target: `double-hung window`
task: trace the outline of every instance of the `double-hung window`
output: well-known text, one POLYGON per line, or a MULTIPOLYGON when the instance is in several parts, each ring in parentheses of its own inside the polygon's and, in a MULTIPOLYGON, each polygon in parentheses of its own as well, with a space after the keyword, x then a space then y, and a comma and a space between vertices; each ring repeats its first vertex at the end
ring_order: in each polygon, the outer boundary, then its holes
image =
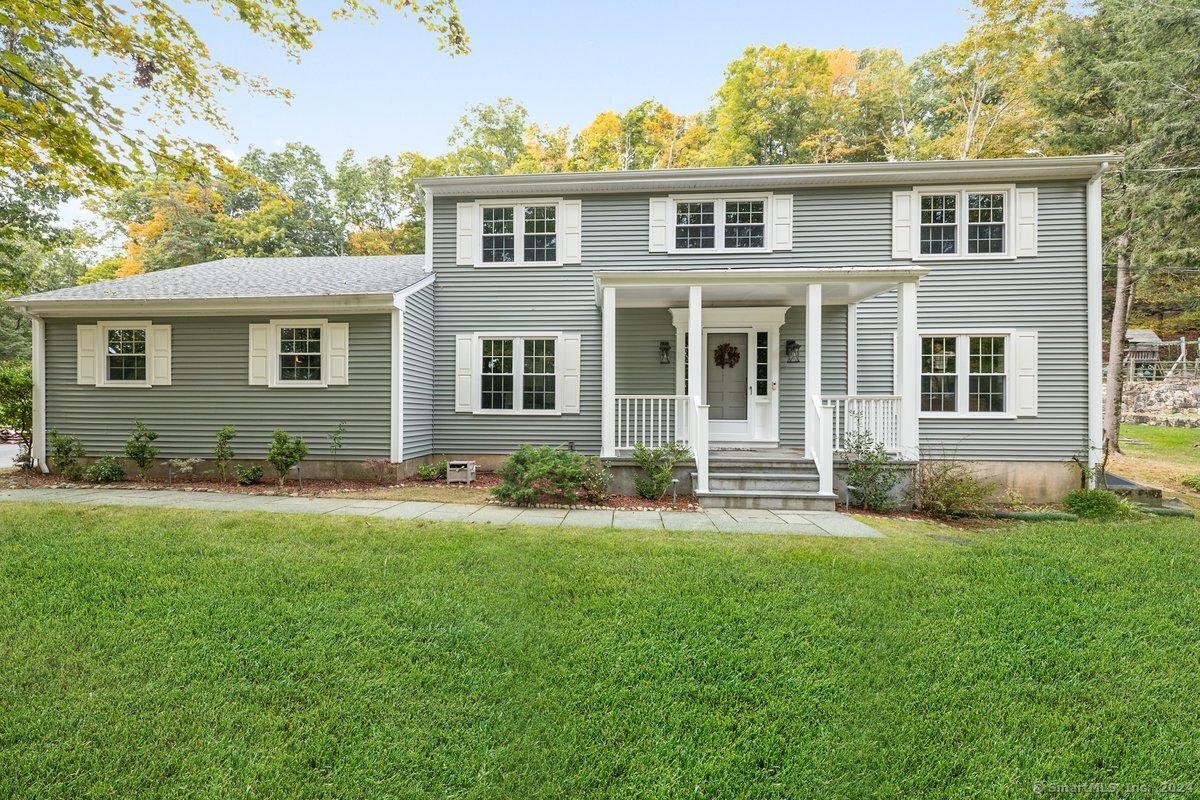
POLYGON ((557 339, 552 337, 482 337, 479 341, 480 364, 479 381, 479 410, 500 412, 511 411, 557 411, 558 375, 556 361, 557 339))
POLYGON ((921 336, 921 412, 930 415, 1010 415, 1010 375, 1009 334, 939 334, 921 336))
POLYGON ((676 252, 709 251, 719 252, 768 249, 766 221, 768 197, 752 198, 675 199, 674 205, 672 249, 676 252))
POLYGON ((148 326, 136 327, 103 327, 104 339, 104 384, 147 384, 148 377, 148 326))
POLYGON ((309 383, 318 384, 322 382, 322 330, 321 326, 303 327, 282 327, 277 327, 278 335, 278 378, 281 383, 309 383))
POLYGON ((918 189, 919 206, 919 256, 941 257, 1010 256, 1013 247, 1010 220, 1013 197, 1012 188, 918 189))
POLYGON ((480 262, 486 264, 560 264, 558 239, 559 209, 558 203, 532 203, 526 204, 481 205, 480 262))

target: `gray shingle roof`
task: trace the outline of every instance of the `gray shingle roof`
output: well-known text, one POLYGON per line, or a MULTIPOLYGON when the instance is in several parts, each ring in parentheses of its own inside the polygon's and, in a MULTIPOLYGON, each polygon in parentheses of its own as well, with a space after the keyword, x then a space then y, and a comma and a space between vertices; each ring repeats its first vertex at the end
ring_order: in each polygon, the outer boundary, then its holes
POLYGON ((429 274, 424 271, 424 255, 396 256, 297 257, 275 258, 230 258, 40 293, 13 299, 17 301, 142 300, 249 298, 377 294, 393 293, 419 282, 429 274))

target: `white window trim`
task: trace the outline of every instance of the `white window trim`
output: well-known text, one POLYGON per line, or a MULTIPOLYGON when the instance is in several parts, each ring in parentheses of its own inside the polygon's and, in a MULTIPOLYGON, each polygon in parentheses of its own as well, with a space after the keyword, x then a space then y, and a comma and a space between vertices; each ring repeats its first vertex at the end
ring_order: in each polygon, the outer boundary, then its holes
POLYGON ((273 388, 325 388, 329 386, 328 351, 329 346, 328 319, 295 319, 293 320, 271 320, 268 347, 269 366, 268 371, 268 387, 273 388), (281 379, 280 348, 281 329, 294 327, 321 328, 321 346, 320 359, 321 381, 305 381, 285 380, 281 379))
POLYGON ((474 332, 472 376, 473 382, 472 414, 491 416, 562 416, 563 366, 561 356, 562 331, 501 331, 497 332, 474 332), (523 343, 525 339, 553 339, 555 343, 555 407, 551 409, 482 409, 482 342, 486 339, 513 339, 513 394, 514 406, 523 401, 523 343), (518 341, 520 348, 518 357, 518 341))
POLYGON ((96 387, 106 387, 148 388, 152 386, 151 342, 151 321, 102 321, 97 323, 99 330, 96 352, 96 387), (140 329, 144 332, 146 353, 144 354, 146 367, 146 379, 141 381, 123 380, 109 380, 108 375, 107 362, 108 332, 117 329, 140 329))
POLYGON ((772 213, 773 193, 721 193, 723 194, 681 195, 669 195, 667 249, 667 254, 748 253, 772 253, 772 213), (763 202, 764 216, 764 246, 759 248, 732 248, 724 246, 725 208, 726 201, 744 201, 751 200, 763 202), (680 248, 676 247, 677 205, 682 202, 714 202, 714 248, 680 248))
POLYGON ((1015 233, 1015 204, 1016 184, 998 184, 994 185, 978 185, 926 186, 914 188, 915 201, 912 243, 912 260, 955 261, 1010 260, 1016 260, 1015 233), (1004 223, 1005 229, 1005 249, 1003 253, 971 254, 967 252, 967 195, 1005 193, 1004 223), (927 195, 941 195, 954 194, 958 197, 956 207, 956 224, 957 228, 956 243, 957 252, 950 254, 924 254, 920 253, 921 227, 921 197, 927 195))
POLYGON ((523 266, 548 267, 557 267, 564 266, 564 233, 562 229, 565 217, 563 198, 531 198, 518 200, 490 200, 477 202, 475 210, 475 224, 477 232, 473 245, 475 266, 487 268, 501 268, 523 266), (555 261, 526 261, 524 257, 524 209, 531 206, 555 206, 555 261), (510 262, 488 262, 483 260, 483 208, 514 208, 514 260, 510 262))
MULTIPOLYGON (((920 330, 917 334, 923 350, 923 339, 927 337, 953 337, 957 339, 956 352, 957 382, 956 402, 959 410, 952 412, 939 412, 919 411, 919 418, 926 419, 1016 419, 1016 373, 1014 369, 1014 345, 1017 333, 1016 329, 1003 328, 971 329, 943 329, 920 330), (1003 337, 1005 341, 1005 412, 972 412, 967 410, 969 402, 969 339, 973 337, 1003 337)), ((916 366, 920 371, 923 355, 916 366)))

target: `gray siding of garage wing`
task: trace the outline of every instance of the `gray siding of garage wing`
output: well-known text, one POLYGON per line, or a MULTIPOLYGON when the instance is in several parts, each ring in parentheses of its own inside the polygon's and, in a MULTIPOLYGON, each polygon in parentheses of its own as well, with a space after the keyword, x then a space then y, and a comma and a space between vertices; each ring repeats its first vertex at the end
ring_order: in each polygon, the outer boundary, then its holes
POLYGON ((402 313, 403 341, 403 446, 402 459, 410 459, 428 455, 433 452, 434 440, 433 402, 434 384, 433 357, 434 327, 434 287, 430 285, 408 296, 402 313))
POLYGON ((258 459, 265 457, 272 430, 281 429, 302 437, 310 447, 309 458, 329 458, 329 435, 341 421, 347 424, 339 460, 388 457, 390 448, 391 318, 389 314, 328 316, 330 322, 349 322, 349 385, 323 388, 275 388, 248 385, 248 325, 268 321, 260 317, 154 317, 152 322, 172 326, 172 384, 148 388, 100 387, 76 384, 76 326, 113 318, 46 319, 46 428, 80 437, 90 455, 120 454, 135 419, 140 419, 161 435, 156 442, 161 458, 211 456, 216 430, 231 424, 239 430, 233 446, 239 458, 258 459))

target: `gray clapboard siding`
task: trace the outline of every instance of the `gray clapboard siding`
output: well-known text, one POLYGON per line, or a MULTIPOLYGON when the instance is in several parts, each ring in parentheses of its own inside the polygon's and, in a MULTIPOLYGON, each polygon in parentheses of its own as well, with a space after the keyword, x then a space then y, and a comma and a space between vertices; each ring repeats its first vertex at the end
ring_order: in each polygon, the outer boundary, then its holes
POLYGON ((248 385, 248 325, 267 320, 256 317, 161 317, 151 321, 172 326, 172 385, 149 388, 96 387, 76 384, 76 324, 93 324, 96 319, 47 319, 47 428, 81 437, 90 455, 119 454, 136 418, 161 434, 156 444, 163 457, 209 457, 217 429, 229 424, 239 429, 233 445, 239 457, 263 458, 273 429, 281 429, 303 437, 310 447, 310 458, 328 458, 328 435, 341 420, 348 424, 339 458, 347 460, 388 456, 390 421, 390 314, 329 317, 330 321, 349 322, 349 385, 324 388, 272 388, 248 385))
POLYGON ((402 320, 403 330, 403 460, 427 455, 433 452, 433 372, 432 368, 434 333, 434 289, 431 285, 406 297, 402 320))
MULTIPOLYGON (((869 266, 908 264, 891 259, 891 193, 911 186, 775 188, 794 197, 794 249, 790 252, 743 254, 669 254, 648 252, 648 194, 592 195, 582 197, 582 264, 561 267, 459 266, 455 264, 455 200, 434 200, 433 262, 438 279, 434 364, 435 450, 443 452, 507 452, 523 442, 555 444, 570 440, 594 452, 600 445, 600 319, 592 271, 869 266), (488 417, 453 412, 454 334, 488 330, 578 332, 582 337, 581 415, 488 417)), ((1034 328, 1040 332, 1040 416, 1015 420, 922 420, 922 441, 925 447, 953 447, 963 457, 1032 460, 1064 460, 1082 446, 1086 428, 1085 202, 1083 182, 1039 183, 1039 256, 1017 261, 934 263, 918 294, 922 327, 986 326, 1034 328)), ((672 392, 671 368, 655 371, 656 342, 673 335, 668 316, 624 308, 618 314, 618 351, 630 359, 617 358, 618 393, 672 392)), ((856 351, 861 393, 891 394, 895 296, 891 293, 860 304, 856 351)), ((846 391, 846 309, 825 308, 824 392, 846 391), (843 356, 837 356, 839 330, 843 356)), ((781 435, 787 445, 803 441, 803 363, 787 364, 781 353, 781 435)), ((803 340, 803 309, 790 311, 781 338, 803 340)))

